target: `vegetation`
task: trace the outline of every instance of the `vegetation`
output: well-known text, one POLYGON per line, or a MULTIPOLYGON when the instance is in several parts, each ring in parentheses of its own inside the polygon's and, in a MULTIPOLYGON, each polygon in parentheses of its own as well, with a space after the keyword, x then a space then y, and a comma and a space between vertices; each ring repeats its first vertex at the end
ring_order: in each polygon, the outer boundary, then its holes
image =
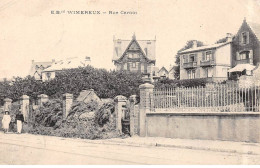
POLYGON ((55 79, 45 82, 39 81, 30 76, 23 78, 18 77, 11 81, 6 81, 0 82, 0 104, 3 105, 4 98, 10 98, 14 101, 16 101, 24 94, 28 95, 32 100, 36 100, 38 95, 42 94, 46 94, 51 98, 61 98, 62 94, 67 93, 72 93, 76 97, 78 96, 81 90, 88 89, 94 89, 97 95, 101 98, 112 98, 118 95, 123 95, 127 97, 134 94, 139 94, 139 86, 142 82, 141 74, 131 72, 123 71, 108 71, 104 69, 99 69, 88 66, 87 67, 74 69, 65 70, 58 73, 57 74, 55 79))
POLYGON ((190 87, 205 86, 207 82, 205 78, 204 80, 203 78, 201 79, 191 79, 179 80, 175 80, 165 79, 161 80, 156 83, 155 84, 155 88, 159 88, 161 89, 166 88, 185 87, 190 87))

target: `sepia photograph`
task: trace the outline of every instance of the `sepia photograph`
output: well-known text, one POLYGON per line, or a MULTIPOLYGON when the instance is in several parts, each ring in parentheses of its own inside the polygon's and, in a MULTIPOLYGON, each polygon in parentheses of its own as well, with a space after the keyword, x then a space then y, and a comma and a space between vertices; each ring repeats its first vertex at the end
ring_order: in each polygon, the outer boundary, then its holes
POLYGON ((117 0, 0 0, 0 166, 33 165, 97 165, 101 166, 116 165, 182 165, 260 165, 260 0, 135 0, 129 1, 117 0))

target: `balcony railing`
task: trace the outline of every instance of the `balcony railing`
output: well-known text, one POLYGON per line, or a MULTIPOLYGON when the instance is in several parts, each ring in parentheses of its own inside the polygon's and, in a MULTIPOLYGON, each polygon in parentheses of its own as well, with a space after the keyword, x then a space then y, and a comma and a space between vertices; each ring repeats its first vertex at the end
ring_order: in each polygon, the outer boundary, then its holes
POLYGON ((189 63, 184 63, 183 66, 183 68, 193 68, 197 67, 197 62, 187 62, 189 63))
POLYGON ((203 60, 205 61, 200 61, 200 66, 211 66, 215 65, 215 60, 203 60))
POLYGON ((247 64, 248 63, 253 64, 253 60, 251 59, 244 59, 242 60, 236 60, 236 65, 239 64, 247 64))

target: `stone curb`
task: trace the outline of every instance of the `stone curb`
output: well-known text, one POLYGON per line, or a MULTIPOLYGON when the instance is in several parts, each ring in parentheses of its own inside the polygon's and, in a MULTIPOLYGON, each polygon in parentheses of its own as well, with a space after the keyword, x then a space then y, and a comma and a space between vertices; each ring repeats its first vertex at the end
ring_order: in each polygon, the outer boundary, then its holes
POLYGON ((251 151, 243 152, 238 150, 228 149, 222 149, 206 147, 187 146, 183 145, 173 145, 158 143, 133 143, 118 141, 113 140, 109 140, 105 142, 104 141, 100 142, 96 142, 86 141, 89 143, 100 144, 117 145, 132 146, 137 147, 141 146, 145 146, 149 147, 149 146, 166 147, 176 148, 185 149, 202 150, 218 152, 239 153, 238 154, 256 155, 260 155, 260 153, 258 153, 251 151))

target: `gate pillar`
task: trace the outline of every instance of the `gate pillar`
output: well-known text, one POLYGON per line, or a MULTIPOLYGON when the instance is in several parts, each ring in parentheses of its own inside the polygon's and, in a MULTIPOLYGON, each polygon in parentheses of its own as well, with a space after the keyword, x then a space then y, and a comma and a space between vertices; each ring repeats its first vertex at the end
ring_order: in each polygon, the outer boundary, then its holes
POLYGON ((114 100, 115 102, 115 106, 116 122, 116 129, 120 132, 118 133, 122 133, 122 117, 123 109, 124 107, 122 106, 126 106, 126 101, 127 101, 126 97, 125 97, 121 95, 117 96, 116 96, 114 100))

